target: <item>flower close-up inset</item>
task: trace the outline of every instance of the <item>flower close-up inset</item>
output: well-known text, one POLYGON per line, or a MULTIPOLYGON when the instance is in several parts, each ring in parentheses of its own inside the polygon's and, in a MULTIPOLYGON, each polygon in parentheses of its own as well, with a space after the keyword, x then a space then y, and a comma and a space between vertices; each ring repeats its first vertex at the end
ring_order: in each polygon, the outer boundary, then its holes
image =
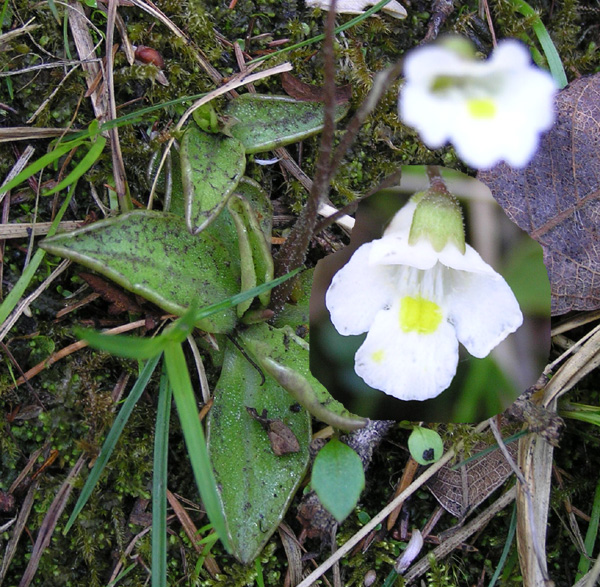
POLYGON ((450 38, 444 43, 420 47, 410 52, 405 59, 404 70, 405 82, 399 94, 399 113, 403 122, 417 130, 422 140, 429 148, 437 149, 451 142, 462 161, 475 168, 487 169, 503 161, 516 168, 522 168, 528 164, 537 150, 541 134, 552 126, 555 116, 553 106, 556 84, 549 73, 534 66, 526 46, 515 40, 502 40, 486 61, 476 59, 469 43, 462 39, 450 38))
POLYGON ((415 195, 395 216, 381 238, 359 246, 348 262, 334 277, 327 291, 325 300, 335 329, 344 336, 369 333, 355 355, 355 371, 369 386, 402 400, 426 400, 437 396, 448 388, 457 370, 459 341, 473 357, 482 358, 522 324, 523 316, 515 296, 503 277, 487 264, 473 248, 466 244, 460 206, 452 196, 431 189, 415 195))

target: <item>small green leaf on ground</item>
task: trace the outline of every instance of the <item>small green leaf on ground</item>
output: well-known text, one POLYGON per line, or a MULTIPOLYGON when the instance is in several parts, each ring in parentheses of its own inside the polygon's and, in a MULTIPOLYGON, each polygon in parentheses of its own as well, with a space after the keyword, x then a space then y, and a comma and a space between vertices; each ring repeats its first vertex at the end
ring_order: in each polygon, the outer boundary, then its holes
POLYGON ((429 465, 439 460, 443 453, 443 443, 439 434, 435 431, 427 428, 419 427, 415 427, 410 436, 408 442, 408 447, 413 459, 422 465, 429 465))
POLYGON ((365 484, 364 472, 361 460, 357 453, 345 444, 336 439, 332 439, 327 444, 317 455, 314 462, 311 481, 311 485, 325 508, 335 517, 338 522, 342 522, 352 511, 357 503, 365 484))

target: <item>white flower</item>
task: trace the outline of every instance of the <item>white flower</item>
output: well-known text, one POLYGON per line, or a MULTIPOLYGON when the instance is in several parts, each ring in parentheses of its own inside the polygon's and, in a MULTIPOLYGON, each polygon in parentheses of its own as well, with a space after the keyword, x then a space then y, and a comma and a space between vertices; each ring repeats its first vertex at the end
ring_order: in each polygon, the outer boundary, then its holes
POLYGON ((436 149, 451 141, 462 161, 475 168, 486 169, 504 160, 512 166, 519 168, 527 165, 537 150, 540 134, 551 127, 554 121, 553 101, 556 90, 555 82, 549 73, 531 65, 529 53, 525 46, 515 40, 506 40, 499 43, 488 60, 479 62, 443 45, 430 45, 415 49, 406 57, 404 69, 406 83, 401 90, 399 98, 399 111, 402 121, 416 129, 427 146, 436 149))
MULTIPOLYGON (((461 218, 462 243, 453 238, 453 229, 441 240, 426 238, 414 221, 418 204, 413 199, 398 212, 382 238, 365 244, 358 248, 349 261, 334 277, 326 295, 326 303, 333 325, 341 335, 356 335, 368 332, 366 339, 355 355, 355 372, 370 386, 403 400, 424 400, 437 396, 449 386, 456 372, 458 360, 458 341, 462 343, 472 356, 482 358, 522 324, 523 317, 515 296, 503 278, 484 262, 473 248, 465 244, 461 218)), ((435 205, 424 211, 436 215, 435 205)))
MULTIPOLYGON (((336 3, 336 13, 341 14, 360 14, 369 6, 374 6, 379 0, 338 0, 336 3)), ((391 0, 388 4, 384 6, 381 10, 396 18, 403 19, 407 17, 407 13, 404 7, 395 0, 391 0)), ((320 8, 328 11, 331 4, 331 0, 306 0, 306 7, 320 8)))

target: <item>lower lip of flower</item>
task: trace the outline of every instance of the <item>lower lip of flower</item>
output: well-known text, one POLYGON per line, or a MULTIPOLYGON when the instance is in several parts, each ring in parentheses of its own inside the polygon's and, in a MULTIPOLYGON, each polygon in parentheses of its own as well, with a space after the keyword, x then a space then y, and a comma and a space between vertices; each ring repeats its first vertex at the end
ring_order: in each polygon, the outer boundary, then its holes
POLYGON ((403 332, 416 332, 419 334, 431 334, 435 332, 439 326, 442 320, 442 312, 440 306, 434 302, 426 299, 419 296, 415 297, 406 296, 401 299, 399 316, 400 326, 403 332))

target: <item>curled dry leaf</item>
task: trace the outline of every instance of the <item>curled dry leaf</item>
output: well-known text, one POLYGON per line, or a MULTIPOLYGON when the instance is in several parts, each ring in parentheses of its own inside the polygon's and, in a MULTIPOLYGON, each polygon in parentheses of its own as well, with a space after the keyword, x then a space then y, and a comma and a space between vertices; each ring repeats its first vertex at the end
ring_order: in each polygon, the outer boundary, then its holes
POLYGON ((553 315, 563 314, 571 310, 592 310, 600 308, 600 226, 597 221, 600 216, 600 73, 576 80, 559 93, 556 100, 557 119, 553 128, 543 138, 540 149, 528 167, 518 170, 503 164, 478 174, 478 178, 489 186, 494 197, 504 209, 510 218, 542 245, 544 253, 544 262, 548 270, 552 296, 551 308, 553 315))
MULTIPOLYGON (((501 451, 497 447, 496 449, 475 460, 468 463, 456 470, 452 464, 446 464, 427 482, 427 486, 436 499, 444 509, 459 518, 463 518, 471 511, 486 499, 494 491, 503 484, 513 471, 501 451)), ((506 445, 511 457, 516 458, 517 452, 517 443, 514 442, 506 445)), ((481 441, 473 446, 472 453, 475 454, 489 447, 481 441)))
MULTIPOLYGON (((378 0, 338 0, 336 4, 336 12, 339 14, 360 14, 369 7, 376 4, 378 0)), ((405 9, 397 0, 392 0, 381 10, 396 18, 403 19, 407 17, 407 13, 405 9)), ((332 0, 306 0, 307 7, 316 7, 324 10, 328 10, 332 0)))
POLYGON ((246 406, 246 409, 252 418, 259 422, 267 432, 273 453, 277 456, 281 456, 291 453, 296 453, 300 451, 300 446, 296 437, 290 428, 280 419, 269 419, 267 416, 267 410, 263 409, 260 416, 256 409, 251 407, 246 406))

